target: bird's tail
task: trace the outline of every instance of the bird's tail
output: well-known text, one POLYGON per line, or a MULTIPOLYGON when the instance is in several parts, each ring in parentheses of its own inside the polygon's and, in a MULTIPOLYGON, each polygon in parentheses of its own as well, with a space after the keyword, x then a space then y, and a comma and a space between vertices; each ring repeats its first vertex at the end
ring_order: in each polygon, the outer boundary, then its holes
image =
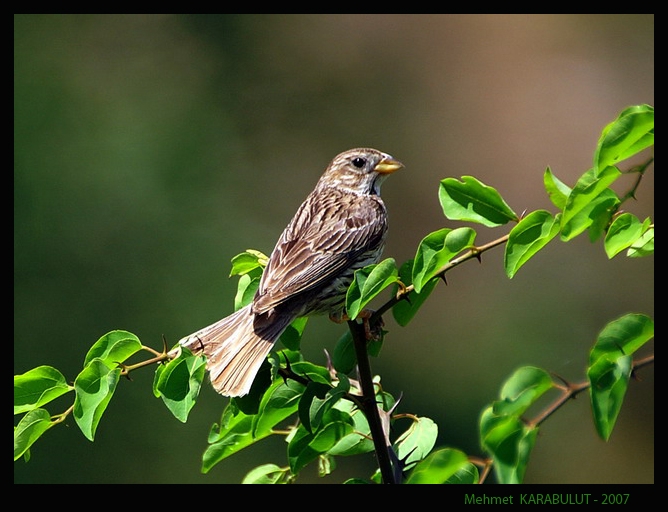
POLYGON ((219 394, 232 397, 241 396, 248 393, 262 363, 280 336, 292 319, 278 316, 270 324, 259 329, 254 326, 256 316, 249 305, 226 317, 182 339, 178 342, 195 353, 203 353, 207 359, 207 367, 212 385, 219 394))

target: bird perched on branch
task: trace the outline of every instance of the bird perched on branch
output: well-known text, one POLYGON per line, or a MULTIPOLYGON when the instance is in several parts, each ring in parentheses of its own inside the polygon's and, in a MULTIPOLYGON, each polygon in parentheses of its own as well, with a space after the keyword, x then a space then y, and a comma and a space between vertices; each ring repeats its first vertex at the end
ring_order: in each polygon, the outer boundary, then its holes
POLYGON ((329 314, 332 319, 343 319, 346 292, 356 270, 380 260, 387 232, 387 212, 380 195, 381 184, 388 175, 402 168, 402 164, 389 155, 371 148, 358 148, 341 153, 332 160, 313 190, 302 204, 280 237, 271 254, 252 303, 232 314, 180 340, 181 345, 206 356, 211 383, 218 393, 227 396, 241 396, 247 394, 262 363, 283 332, 295 318, 317 314, 329 314))

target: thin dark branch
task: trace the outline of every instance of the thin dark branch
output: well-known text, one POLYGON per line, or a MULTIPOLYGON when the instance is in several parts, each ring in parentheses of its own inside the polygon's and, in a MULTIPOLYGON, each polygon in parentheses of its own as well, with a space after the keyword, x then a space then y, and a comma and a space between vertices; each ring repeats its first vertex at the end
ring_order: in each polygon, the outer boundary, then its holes
POLYGON ((359 379, 363 395, 361 401, 362 409, 368 421, 377 459, 382 477, 383 483, 389 484, 396 483, 391 461, 390 455, 382 425, 376 401, 374 384, 367 349, 367 341, 364 325, 353 321, 347 321, 352 335, 358 364, 359 379))

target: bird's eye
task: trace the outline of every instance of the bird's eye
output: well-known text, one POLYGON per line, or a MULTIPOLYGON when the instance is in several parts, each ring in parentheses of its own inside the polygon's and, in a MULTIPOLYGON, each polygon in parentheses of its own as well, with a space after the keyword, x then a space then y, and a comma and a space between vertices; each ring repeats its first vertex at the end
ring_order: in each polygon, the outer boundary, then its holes
POLYGON ((362 168, 366 164, 366 160, 364 158, 360 157, 355 157, 357 158, 352 159, 351 163, 356 167, 358 168, 362 168))

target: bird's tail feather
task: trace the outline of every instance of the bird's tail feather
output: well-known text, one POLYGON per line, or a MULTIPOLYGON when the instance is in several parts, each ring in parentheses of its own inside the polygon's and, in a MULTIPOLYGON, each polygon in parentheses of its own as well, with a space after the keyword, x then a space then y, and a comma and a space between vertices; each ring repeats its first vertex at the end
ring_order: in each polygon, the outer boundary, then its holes
POLYGON ((203 353, 207 358, 207 367, 212 385, 219 394, 233 397, 247 394, 262 363, 282 333, 292 319, 279 317, 268 328, 256 329, 254 325, 255 315, 251 310, 251 306, 247 306, 234 313, 182 339, 179 343, 196 353, 203 353))

